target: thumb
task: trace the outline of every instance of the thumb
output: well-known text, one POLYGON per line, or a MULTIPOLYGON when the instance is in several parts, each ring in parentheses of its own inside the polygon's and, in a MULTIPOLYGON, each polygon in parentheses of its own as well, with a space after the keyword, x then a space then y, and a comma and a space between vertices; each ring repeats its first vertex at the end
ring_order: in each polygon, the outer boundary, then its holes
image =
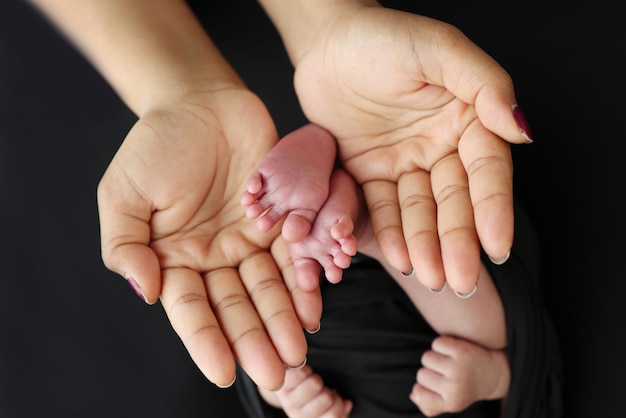
POLYGON ((161 292, 161 278, 159 260, 153 250, 149 247, 150 239, 150 229, 151 205, 131 187, 128 181, 121 182, 115 181, 116 175, 108 171, 103 177, 98 187, 98 208, 100 220, 101 248, 103 262, 108 269, 119 274, 125 278, 133 290, 148 304, 155 304, 161 292))
POLYGON ((530 143, 533 139, 529 124, 518 105, 512 80, 509 74, 500 64, 466 36, 458 29, 452 26, 445 37, 436 51, 441 55, 437 61, 441 64, 439 69, 443 85, 455 95, 465 102, 475 107, 478 118, 486 128, 501 138, 511 143, 530 143))

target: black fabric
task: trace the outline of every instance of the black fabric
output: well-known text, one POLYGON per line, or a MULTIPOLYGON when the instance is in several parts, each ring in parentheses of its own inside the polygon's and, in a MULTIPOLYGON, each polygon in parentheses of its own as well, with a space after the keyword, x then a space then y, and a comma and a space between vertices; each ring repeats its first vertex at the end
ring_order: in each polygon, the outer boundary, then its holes
POLYGON ((552 322, 545 309, 539 288, 539 244, 530 223, 522 211, 518 209, 516 216, 515 244, 509 260, 501 266, 492 265, 485 257, 484 261, 502 298, 505 309, 507 332, 507 336, 512 372, 512 379, 505 410, 505 418, 557 418, 562 416, 562 368, 559 344, 552 322))
MULTIPOLYGON (((352 417, 424 417, 408 397, 414 383, 421 356, 429 347, 436 334, 421 316, 410 300, 376 261, 358 255, 353 264, 345 273, 343 281, 337 285, 330 285, 323 281, 324 313, 320 332, 307 337, 309 345, 308 362, 323 378, 326 384, 354 402, 352 417)), ((560 375, 560 356, 555 335, 537 289, 539 263, 537 242, 528 220, 519 210, 517 216, 516 240, 510 260, 502 266, 495 266, 485 258, 485 262, 502 297, 506 314, 508 344, 511 358, 512 382, 506 404, 505 418, 556 418, 561 416, 560 375)), ((239 394, 251 418, 285 417, 282 412, 264 404, 251 380, 241 371, 237 384, 239 394)), ((444 415, 459 417, 499 417, 499 402, 479 402, 461 413, 444 415)))

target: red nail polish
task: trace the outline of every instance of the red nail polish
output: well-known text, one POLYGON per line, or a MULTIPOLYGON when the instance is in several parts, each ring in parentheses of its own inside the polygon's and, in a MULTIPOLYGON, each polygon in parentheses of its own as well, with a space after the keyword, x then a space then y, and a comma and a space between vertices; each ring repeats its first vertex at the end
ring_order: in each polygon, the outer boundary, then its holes
POLYGON ((532 133, 529 125, 524 115, 520 109, 517 105, 513 105, 512 110, 514 118, 522 134, 526 139, 528 143, 533 143, 533 138, 532 133))
POLYGON ((125 278, 130 286, 137 295, 139 297, 145 302, 148 303, 144 293, 140 286, 137 283, 134 279, 129 276, 125 276, 124 278, 125 278))

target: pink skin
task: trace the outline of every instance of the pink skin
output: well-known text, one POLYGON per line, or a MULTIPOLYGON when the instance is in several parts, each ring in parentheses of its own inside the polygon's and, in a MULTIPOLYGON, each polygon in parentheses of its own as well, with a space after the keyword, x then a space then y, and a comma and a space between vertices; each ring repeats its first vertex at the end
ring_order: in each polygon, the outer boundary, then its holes
POLYGON ((342 279, 343 269, 349 267, 352 257, 357 253, 357 240, 353 233, 355 227, 354 222, 357 218, 362 200, 355 183, 351 176, 345 170, 337 169, 333 172, 330 181, 330 193, 328 199, 321 209, 312 227, 309 235, 299 242, 289 244, 289 249, 296 271, 296 280, 298 287, 306 291, 312 291, 319 286, 320 267, 324 269, 327 280, 332 283, 337 283, 342 279))
POLYGON ((283 409, 289 417, 298 418, 316 418, 320 417, 331 418, 348 418, 353 406, 351 401, 342 399, 337 392, 325 386, 320 376, 314 373, 308 365, 300 369, 287 369, 285 377, 285 383, 279 391, 269 391, 260 389, 261 396, 272 406, 283 409))
POLYGON ((506 350, 489 350, 465 340, 449 336, 440 336, 433 341, 432 349, 424 353, 422 357, 422 367, 418 370, 415 384, 410 395, 411 401, 428 417, 435 416, 445 412, 459 412, 465 409, 478 400, 488 399, 492 400, 505 398, 510 386, 510 368, 506 350))
POLYGON ((287 214, 282 230, 283 238, 292 243, 304 239, 309 233, 317 215, 328 197, 329 191, 329 181, 334 165, 336 153, 335 139, 324 129, 313 124, 308 124, 284 136, 277 144, 263 159, 257 168, 248 179, 246 189, 241 198, 241 204, 246 207, 246 216, 250 219, 256 219, 257 228, 263 232, 267 232, 287 214))
POLYGON ((361 201, 354 180, 343 170, 333 170, 336 147, 334 139, 327 131, 313 124, 308 124, 285 136, 263 160, 248 180, 246 192, 242 195, 241 202, 246 208, 246 217, 256 220, 259 230, 268 231, 287 213, 282 232, 289 244, 290 253, 296 270, 297 284, 302 290, 311 291, 319 287, 319 277, 322 267, 329 282, 337 283, 342 279, 343 270, 349 266, 352 258, 357 252, 357 241, 353 234, 354 224, 361 201))
MULTIPOLYGON (((424 354, 410 398, 426 416, 432 416, 445 412, 459 412, 479 399, 500 399, 505 397, 510 383, 510 371, 505 350, 489 350, 467 341, 451 337, 438 337, 433 343, 432 349, 424 354)), ((369 236, 373 240, 373 233, 365 233, 366 226, 361 211, 365 206, 362 194, 351 176, 343 169, 334 169, 328 181, 328 197, 319 210, 305 237, 289 244, 290 254, 294 263, 298 287, 304 290, 315 290, 319 285, 319 275, 322 267, 330 283, 336 283, 341 280, 344 268, 349 267, 351 256, 357 252, 357 240, 355 236, 355 222, 361 231, 358 236, 369 236)), ((308 365, 300 369, 287 369, 284 387, 277 391, 267 391, 260 389, 260 393, 267 402, 294 417, 347 417, 352 409, 352 402, 343 399, 334 391, 324 385, 322 379, 308 365)), ((292 167, 294 159, 288 153, 301 155, 301 141, 285 141, 280 153, 281 167, 276 167, 277 160, 266 162, 265 171, 273 163, 272 172, 279 177, 281 169, 299 172, 301 167, 292 167)), ((311 178, 299 178, 294 182, 315 183, 313 176, 322 177, 324 173, 311 170, 307 173, 311 178)), ((308 130, 302 129, 291 139, 296 139, 308 130)), ((318 156, 313 152, 308 160, 315 160, 318 156)), ((296 195, 300 190, 290 190, 291 195, 296 195)), ((275 183, 276 190, 281 190, 280 184, 275 183)), ((289 183, 291 189, 294 183, 289 183)))

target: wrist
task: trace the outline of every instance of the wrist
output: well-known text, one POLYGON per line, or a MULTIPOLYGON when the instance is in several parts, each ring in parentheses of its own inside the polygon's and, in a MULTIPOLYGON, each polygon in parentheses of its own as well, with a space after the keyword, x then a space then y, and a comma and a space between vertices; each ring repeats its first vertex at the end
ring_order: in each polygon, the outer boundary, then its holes
POLYGON ((351 16, 360 9, 367 7, 383 7, 375 0, 258 0, 275 26, 282 40, 292 64, 296 67, 302 57, 320 37, 322 37, 345 16, 351 16))
POLYGON ((56 26, 106 80, 125 103, 136 115, 141 116, 155 107, 161 107, 170 99, 186 95, 188 91, 219 89, 229 85, 244 85, 213 43, 190 8, 183 2, 175 0, 96 0, 85 2, 72 2, 57 0, 28 0, 56 26))

